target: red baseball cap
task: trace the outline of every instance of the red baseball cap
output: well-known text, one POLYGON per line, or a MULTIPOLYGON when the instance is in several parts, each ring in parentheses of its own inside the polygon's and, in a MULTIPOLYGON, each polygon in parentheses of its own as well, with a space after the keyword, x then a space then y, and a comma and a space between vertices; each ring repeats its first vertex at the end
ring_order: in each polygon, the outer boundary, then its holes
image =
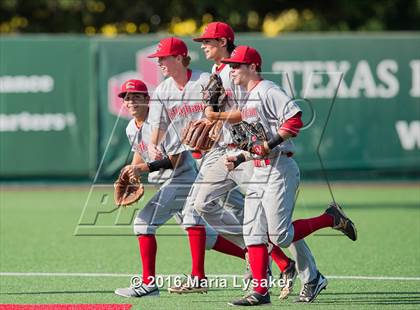
POLYGON ((122 84, 120 94, 119 92, 118 97, 123 98, 125 97, 126 93, 143 93, 147 95, 148 95, 148 90, 146 84, 140 80, 132 79, 127 81, 122 84))
POLYGON ((187 56, 188 54, 188 49, 185 43, 181 40, 177 38, 173 37, 168 37, 170 38, 161 39, 157 47, 156 52, 146 57, 151 58, 162 57, 171 56, 179 56, 177 55, 187 56))
POLYGON ((231 57, 222 59, 222 63, 231 64, 229 63, 248 64, 254 64, 258 67, 262 67, 262 60, 260 55, 257 50, 249 46, 237 46, 233 52, 232 51, 231 57))
POLYGON ((203 33, 200 37, 192 39, 195 41, 200 42, 206 39, 212 39, 225 38, 230 41, 234 43, 234 32, 232 28, 227 24, 222 22, 213 22, 208 24, 205 28, 203 33))

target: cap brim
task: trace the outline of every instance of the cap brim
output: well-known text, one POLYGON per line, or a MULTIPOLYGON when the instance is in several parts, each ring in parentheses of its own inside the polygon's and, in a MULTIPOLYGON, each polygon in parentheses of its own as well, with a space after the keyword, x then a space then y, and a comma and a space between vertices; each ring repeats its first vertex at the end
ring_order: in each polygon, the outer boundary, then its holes
POLYGON ((154 53, 147 56, 147 58, 154 58, 163 57, 172 56, 169 54, 162 53, 156 52, 158 53, 154 53))
POLYGON ((157 53, 153 53, 155 54, 148 55, 147 58, 155 58, 164 57, 173 56, 175 57, 182 54, 175 55, 177 54, 169 54, 157 53))
POLYGON ((153 53, 155 54, 151 54, 146 57, 148 58, 152 58, 163 57, 161 56, 157 53, 153 53))
POLYGON ((196 42, 203 42, 201 41, 208 39, 212 39, 210 38, 202 37, 199 37, 191 39, 196 42))
POLYGON ((224 58, 226 59, 222 59, 221 62, 227 64, 235 63, 240 64, 247 64, 247 62, 238 60, 233 58, 224 58))
POLYGON ((144 91, 125 91, 127 92, 122 92, 118 94, 119 99, 120 98, 124 98, 127 93, 139 93, 148 95, 148 92, 144 91))
POLYGON ((222 37, 199 37, 197 38, 193 38, 193 41, 200 42, 204 41, 205 40, 219 39, 222 37))

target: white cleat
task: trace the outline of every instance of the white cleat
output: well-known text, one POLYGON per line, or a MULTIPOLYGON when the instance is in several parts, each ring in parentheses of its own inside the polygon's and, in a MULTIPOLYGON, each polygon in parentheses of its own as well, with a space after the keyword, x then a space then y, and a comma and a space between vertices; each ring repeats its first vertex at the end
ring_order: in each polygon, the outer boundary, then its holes
POLYGON ((124 297, 128 298, 131 297, 137 298, 146 297, 157 297, 160 295, 158 287, 155 285, 150 285, 150 286, 143 283, 139 287, 119 288, 115 290, 115 294, 124 297))

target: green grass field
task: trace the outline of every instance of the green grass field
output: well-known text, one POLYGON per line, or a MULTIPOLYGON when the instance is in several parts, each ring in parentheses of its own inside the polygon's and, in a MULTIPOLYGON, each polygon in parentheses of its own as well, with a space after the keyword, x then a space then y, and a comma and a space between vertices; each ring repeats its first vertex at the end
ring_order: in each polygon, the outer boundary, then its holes
MULTIPOLYGON (((131 228, 128 224, 134 210, 124 210, 120 214, 116 212, 104 213, 99 217, 92 230, 96 235, 82 235, 77 228, 90 188, 57 188, 52 189, 32 188, 2 188, 0 206, 0 303, 32 304, 73 303, 130 303, 134 309, 227 309, 227 302, 242 295, 242 291, 231 286, 221 289, 213 289, 204 295, 170 295, 162 288, 160 298, 124 299, 113 294, 114 288, 129 286, 130 274, 137 274, 141 269, 136 237, 130 236, 131 228), (95 225, 102 228, 95 231, 95 225)), ((359 236, 358 242, 353 242, 329 229, 324 230, 307 239, 315 257, 320 271, 329 278, 329 286, 312 305, 297 305, 293 303, 294 296, 285 301, 278 300, 278 290, 272 290, 272 302, 274 307, 315 307, 321 309, 381 309, 385 306, 389 309, 420 309, 420 199, 419 184, 358 184, 333 184, 334 195, 357 225, 359 236), (358 279, 350 276, 364 277, 358 279)), ((190 273, 189 249, 187 239, 180 228, 170 225, 159 230, 157 272, 164 275, 190 273)), ((331 198, 325 185, 302 184, 295 212, 295 218, 303 218, 317 215, 324 210, 331 198)), ((209 251, 206 256, 206 272, 210 275, 241 275, 245 269, 243 261, 209 251)), ((105 201, 103 208, 108 211, 110 201, 105 201)), ((90 208, 82 218, 89 218, 89 211, 98 212, 90 208)), ((299 280, 293 296, 297 294, 300 285, 299 280)), ((278 268, 274 266, 274 275, 279 275, 278 268)), ((96 199, 94 190, 90 199, 96 199)))

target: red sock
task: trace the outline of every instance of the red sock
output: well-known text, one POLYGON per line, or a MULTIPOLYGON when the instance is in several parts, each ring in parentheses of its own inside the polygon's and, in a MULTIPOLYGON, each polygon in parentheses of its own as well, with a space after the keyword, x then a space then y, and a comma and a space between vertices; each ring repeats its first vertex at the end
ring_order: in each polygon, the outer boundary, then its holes
POLYGON ((249 263, 250 264, 254 282, 255 280, 255 285, 253 288, 254 291, 264 295, 268 290, 267 285, 263 285, 263 281, 267 281, 268 256, 267 245, 261 244, 257 245, 248 246, 249 263))
POLYGON ((206 236, 205 226, 196 226, 194 227, 187 228, 190 246, 192 261, 192 270, 191 275, 200 279, 205 278, 204 265, 205 254, 206 236))
POLYGON ((273 248, 271 252, 271 256, 274 261, 281 271, 284 272, 290 262, 290 258, 278 247, 279 246, 273 245, 273 248))
POLYGON ((150 234, 146 235, 142 235, 138 236, 138 240, 140 251, 141 258, 142 262, 142 279, 143 283, 148 284, 154 281, 155 273, 155 265, 156 261, 157 245, 155 236, 150 234))
POLYGON ((226 239, 219 235, 218 236, 215 244, 212 249, 222 253, 234 256, 244 259, 245 259, 245 255, 246 251, 235 244, 226 239))
POLYGON ((320 229, 333 226, 333 217, 325 213, 320 216, 312 218, 300 220, 297 220, 292 223, 294 227, 294 237, 293 242, 304 238, 314 232, 320 229))

